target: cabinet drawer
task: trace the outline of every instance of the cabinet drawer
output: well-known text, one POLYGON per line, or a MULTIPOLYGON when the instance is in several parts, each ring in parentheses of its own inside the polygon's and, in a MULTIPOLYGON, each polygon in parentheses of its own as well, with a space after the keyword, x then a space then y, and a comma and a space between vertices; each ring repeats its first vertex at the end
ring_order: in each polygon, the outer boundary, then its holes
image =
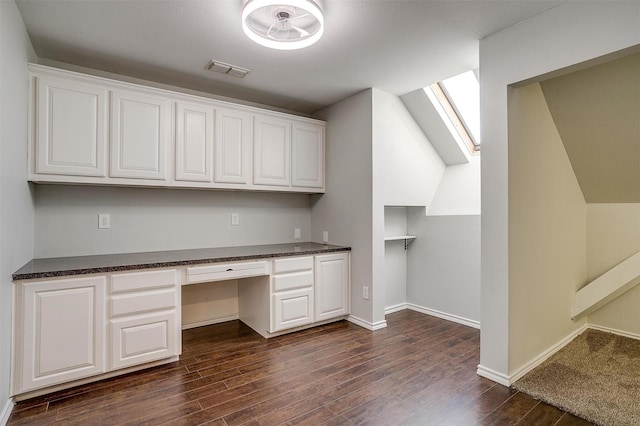
POLYGON ((297 288, 310 287, 313 285, 314 276, 313 275, 313 271, 309 270, 310 271, 306 271, 273 276, 273 291, 276 292, 297 288))
POLYGON ((125 292, 129 291, 144 290, 174 286, 177 284, 177 272, 174 268, 170 270, 158 270, 117 274, 111 275, 111 293, 125 292))
POLYGON ((177 310, 111 320, 111 340, 112 346, 111 369, 117 369, 179 355, 179 346, 180 332, 177 320, 177 310))
POLYGON ((292 272, 294 271, 311 270, 313 267, 314 262, 313 257, 309 256, 310 257, 297 257, 281 259, 275 259, 273 262, 273 273, 292 272))
POLYGON ((112 317, 130 314, 146 312, 163 309, 171 309, 177 307, 177 301, 176 288, 171 289, 116 295, 111 297, 111 309, 110 313, 112 317))
POLYGON ((259 262, 235 263, 227 263, 187 268, 186 284, 202 282, 217 281, 259 276, 268 274, 266 261, 257 261, 259 262))

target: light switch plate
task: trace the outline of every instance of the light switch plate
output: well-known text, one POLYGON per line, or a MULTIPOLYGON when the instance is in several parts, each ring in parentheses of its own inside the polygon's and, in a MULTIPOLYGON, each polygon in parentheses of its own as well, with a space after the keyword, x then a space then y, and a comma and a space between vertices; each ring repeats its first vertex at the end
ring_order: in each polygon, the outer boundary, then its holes
POLYGON ((299 228, 295 228, 294 231, 294 239, 301 239, 301 229, 299 228))
POLYGON ((328 243, 328 231, 323 231, 323 241, 324 243, 328 243))
POLYGON ((98 229, 109 229, 110 227, 110 215, 108 214, 98 214, 98 229))
POLYGON ((239 214, 237 213, 232 213, 231 216, 231 225, 235 226, 239 225, 239 214))

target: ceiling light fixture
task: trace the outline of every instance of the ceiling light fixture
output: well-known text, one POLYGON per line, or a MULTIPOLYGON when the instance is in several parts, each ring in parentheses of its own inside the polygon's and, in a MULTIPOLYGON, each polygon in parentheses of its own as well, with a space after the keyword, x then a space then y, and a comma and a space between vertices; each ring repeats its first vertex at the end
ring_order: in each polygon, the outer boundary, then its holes
POLYGON ((242 27, 246 35, 252 40, 260 45, 275 49, 286 50, 298 49, 310 46, 320 39, 324 31, 324 18, 318 4, 311 0, 248 0, 245 4, 242 14, 242 27))

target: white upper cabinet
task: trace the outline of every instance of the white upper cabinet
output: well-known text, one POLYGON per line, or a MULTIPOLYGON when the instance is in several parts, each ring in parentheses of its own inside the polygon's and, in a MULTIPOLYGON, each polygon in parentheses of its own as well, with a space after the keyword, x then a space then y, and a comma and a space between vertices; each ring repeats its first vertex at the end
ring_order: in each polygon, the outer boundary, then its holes
POLYGON ((38 79, 37 84, 35 111, 35 173, 102 177, 106 175, 105 151, 107 134, 107 91, 104 87, 62 78, 46 76, 38 79))
POLYGON ((281 186, 290 186, 290 161, 291 139, 291 121, 284 120, 268 116, 254 116, 254 184, 258 185, 281 186))
POLYGON ((203 97, 30 64, 32 83, 29 143, 29 180, 36 182, 188 188, 273 191, 308 193, 323 193, 325 189, 325 123, 321 121, 203 97))
POLYGON ((167 98, 131 90, 123 91, 117 90, 111 93, 111 177, 142 179, 167 180, 166 153, 170 141, 171 119, 171 101, 167 98))
POLYGON ((325 141, 324 132, 324 126, 299 122, 293 122, 292 149, 292 186, 296 187, 319 188, 324 188, 324 145, 325 141))
POLYGON ((249 184, 251 180, 251 145, 252 139, 251 114, 244 111, 225 108, 218 108, 216 112, 215 145, 215 182, 222 183, 249 184))
POLYGON ((194 103, 176 102, 175 166, 176 164, 175 179, 179 181, 211 182, 213 178, 213 134, 214 112, 213 107, 194 103))

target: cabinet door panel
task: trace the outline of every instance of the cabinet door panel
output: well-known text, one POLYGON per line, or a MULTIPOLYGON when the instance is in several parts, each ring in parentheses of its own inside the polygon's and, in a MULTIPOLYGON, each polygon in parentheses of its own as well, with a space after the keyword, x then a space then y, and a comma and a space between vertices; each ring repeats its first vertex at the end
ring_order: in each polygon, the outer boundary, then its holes
POLYGON ((292 144, 292 186, 298 187, 321 188, 324 186, 324 129, 322 126, 299 123, 294 123, 293 127, 292 144))
POLYGON ((251 114, 242 111, 222 108, 216 110, 215 149, 215 181, 221 183, 235 183, 246 184, 250 182, 251 160, 251 114))
POLYGON ((349 289, 350 285, 349 280, 349 255, 345 253, 316 256, 315 265, 316 280, 315 281, 315 320, 318 321, 337 317, 348 314, 350 310, 349 289))
POLYGON ((272 332, 309 324, 313 322, 313 288, 301 289, 276 293, 273 295, 272 328, 272 332))
POLYGON ((213 177, 213 108, 202 105, 179 102, 176 107, 176 180, 183 181, 211 182, 213 177))
POLYGON ((174 356, 179 354, 178 344, 180 337, 180 331, 177 325, 177 313, 174 309, 170 311, 111 320, 111 342, 112 346, 111 369, 117 369, 174 356))
POLYGON ((79 279, 29 283, 23 285, 22 334, 23 341, 22 354, 18 355, 22 364, 20 391, 26 391, 94 375, 105 372, 104 351, 104 308, 106 281, 105 276, 79 279))
POLYGON ((105 88, 64 79, 43 76, 37 79, 36 142, 35 146, 36 158, 35 173, 101 177, 106 176, 105 158, 106 144, 106 112, 107 92, 105 88))
POLYGON ((169 132, 171 125, 171 102, 167 99, 131 91, 132 92, 113 91, 111 102, 111 118, 112 122, 111 141, 111 177, 166 180, 166 150, 170 139, 169 132))
POLYGON ((281 186, 290 186, 290 166, 291 130, 291 122, 268 117, 256 116, 254 130, 254 184, 260 185, 281 186))

